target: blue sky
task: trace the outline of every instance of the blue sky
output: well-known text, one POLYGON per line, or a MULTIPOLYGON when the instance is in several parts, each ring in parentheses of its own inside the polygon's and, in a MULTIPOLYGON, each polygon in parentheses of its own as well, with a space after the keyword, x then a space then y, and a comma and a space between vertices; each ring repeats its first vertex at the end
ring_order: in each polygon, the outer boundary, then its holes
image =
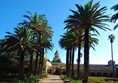
MULTIPOLYGON (((76 10, 75 4, 79 4, 83 5, 90 0, 1 0, 0 5, 0 38, 4 38, 4 35, 5 37, 7 31, 12 32, 14 31, 14 27, 16 27, 18 23, 20 23, 23 19, 24 21, 23 15, 28 14, 25 12, 29 11, 33 14, 35 12, 37 12, 39 14, 45 14, 49 24, 52 28, 53 32, 54 32, 52 40, 54 44, 54 47, 52 51, 48 51, 47 55, 46 53, 48 59, 52 60, 54 56, 55 51, 57 50, 59 51, 61 60, 65 63, 66 59, 65 54, 65 50, 61 49, 58 44, 59 38, 60 40, 60 35, 61 35, 65 32, 64 28, 65 24, 62 22, 67 19, 68 15, 73 14, 68 10, 71 9, 76 10)), ((96 51, 90 49, 90 63, 93 64, 107 64, 108 60, 112 59, 111 58, 110 45, 108 38, 108 35, 113 34, 114 34, 116 39, 115 38, 114 45, 114 59, 118 65, 118 45, 118 37, 117 33, 118 29, 117 29, 114 31, 108 31, 106 32, 98 29, 99 33, 100 31, 100 36, 98 36, 99 41, 99 45, 98 45, 95 47, 96 51)), ((107 14, 111 15, 110 16, 114 14, 115 12, 109 9, 115 4, 116 4, 116 0, 111 0, 113 1, 107 0, 92 0, 95 2, 93 3, 100 1, 101 7, 106 6, 107 6, 108 10, 107 9, 107 14)), ((107 23, 111 26, 109 26, 112 30, 114 23, 107 23)), ((83 59, 82 57, 81 63, 83 63, 83 59)), ((77 56, 77 53, 74 55, 77 56)), ((76 56, 75 59, 77 58, 76 56)), ((75 61, 76 63, 76 60, 75 61)))

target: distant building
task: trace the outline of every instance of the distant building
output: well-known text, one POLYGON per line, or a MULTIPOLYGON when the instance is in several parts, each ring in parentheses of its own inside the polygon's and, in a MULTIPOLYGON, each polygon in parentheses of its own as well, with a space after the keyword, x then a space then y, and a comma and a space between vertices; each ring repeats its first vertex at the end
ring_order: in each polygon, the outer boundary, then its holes
POLYGON ((47 71, 50 67, 52 67, 52 65, 50 61, 48 59, 46 62, 46 73, 47 71))
MULTIPOLYGON (((113 77, 113 72, 111 63, 111 59, 109 62, 108 60, 108 64, 90 64, 89 67, 89 75, 92 76, 98 76, 109 77, 113 77)), ((65 73, 66 71, 66 67, 62 67, 61 69, 61 73, 65 73)), ((115 61, 113 61, 114 63, 114 69, 116 77, 117 75, 116 69, 117 70, 116 68, 115 61)), ((83 64, 80 64, 80 70, 83 70, 84 66, 83 64)), ((74 70, 76 71, 77 69, 77 64, 74 65, 74 70)), ((76 73, 75 71, 75 75, 78 75, 76 74, 77 72, 76 73)))
POLYGON ((52 66, 57 67, 59 68, 61 63, 62 63, 60 57, 58 50, 54 53, 54 57, 52 63, 51 61, 52 65, 52 66))
POLYGON ((61 59, 60 59, 58 50, 54 53, 54 57, 52 62, 57 62, 61 63, 61 59))
POLYGON ((50 66, 47 66, 47 69, 46 69, 48 73, 53 74, 59 74, 58 70, 60 67, 61 62, 62 64, 58 50, 54 53, 54 57, 52 61, 53 62, 48 62, 46 63, 50 66))
MULTIPOLYGON (((114 65, 114 70, 115 72, 114 71, 115 76, 118 76, 118 65, 115 65, 115 61, 110 60, 109 62, 108 60, 108 64, 90 64, 89 67, 89 75, 92 76, 98 76, 109 77, 113 77, 113 71, 112 67, 113 67, 112 65, 114 65), (112 63, 113 61, 113 64, 112 63)), ((59 56, 59 52, 57 50, 54 54, 54 57, 52 63, 51 61, 52 67, 56 69, 55 71, 57 72, 58 69, 58 73, 59 72, 63 74, 65 74, 66 70, 66 67, 60 67, 60 64, 62 64, 61 60, 59 56)), ((74 64, 75 75, 77 75, 77 71, 76 73, 77 69, 77 64, 74 64)), ((80 70, 83 70, 84 69, 84 65, 82 64, 80 64, 80 70)))

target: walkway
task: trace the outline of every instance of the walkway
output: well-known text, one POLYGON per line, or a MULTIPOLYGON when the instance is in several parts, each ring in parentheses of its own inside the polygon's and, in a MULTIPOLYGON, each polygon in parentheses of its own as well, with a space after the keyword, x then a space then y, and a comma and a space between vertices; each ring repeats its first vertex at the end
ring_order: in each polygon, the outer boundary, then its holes
POLYGON ((62 81, 59 75, 48 75, 48 77, 43 79, 44 80, 42 80, 37 83, 64 83, 63 80, 62 81))

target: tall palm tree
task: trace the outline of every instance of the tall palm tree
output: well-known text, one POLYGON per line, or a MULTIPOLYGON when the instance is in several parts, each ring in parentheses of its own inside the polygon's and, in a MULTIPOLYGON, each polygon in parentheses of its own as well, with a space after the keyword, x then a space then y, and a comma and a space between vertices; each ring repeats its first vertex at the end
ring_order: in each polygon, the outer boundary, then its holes
POLYGON ((5 36, 6 38, 5 42, 3 44, 3 50, 4 52, 5 50, 6 54, 11 55, 18 55, 19 57, 19 64, 20 64, 19 68, 19 72, 20 78, 23 78, 24 74, 23 71, 24 73, 24 60, 26 52, 30 53, 32 49, 33 40, 30 38, 31 34, 30 35, 30 30, 24 27, 18 27, 16 28, 15 29, 15 34, 13 33, 7 32, 8 34, 9 35, 5 36))
POLYGON ((106 7, 98 8, 100 7, 100 3, 98 2, 94 4, 93 5, 93 0, 90 0, 88 3, 83 6, 76 4, 77 10, 78 11, 71 10, 73 14, 74 15, 70 15, 66 21, 65 19, 65 23, 67 24, 65 28, 71 28, 69 29, 73 28, 77 30, 79 29, 79 30, 83 29, 84 31, 84 74, 83 83, 88 83, 89 66, 89 38, 90 28, 98 28, 104 30, 109 29, 105 26, 108 24, 104 23, 109 20, 108 17, 109 19, 108 15, 105 15, 105 11, 108 9, 106 7), (72 27, 75 26, 77 27, 72 27))
POLYGON ((44 19, 42 19, 41 23, 40 21, 40 26, 42 29, 44 33, 42 35, 41 40, 40 44, 41 43, 40 45, 42 50, 41 49, 41 54, 42 54, 40 58, 41 60, 41 68, 40 66, 41 70, 41 74, 42 72, 43 68, 42 70, 43 66, 44 58, 44 53, 45 49, 50 49, 51 50, 53 46, 53 44, 51 42, 52 35, 53 33, 50 26, 49 26, 47 21, 46 18, 44 19))
MULTIPOLYGON (((80 79, 80 65, 81 51, 82 46, 83 48, 82 42, 83 44, 83 31, 74 31, 73 29, 68 32, 73 33, 75 34, 70 34, 73 36, 71 38, 74 40, 70 42, 74 44, 71 45, 76 48, 78 48, 78 54, 77 67, 77 79, 80 79)), ((75 64, 72 64, 72 76, 74 76, 74 72, 73 74, 74 70, 74 66, 73 65, 75 64)), ((72 56, 73 58, 73 55, 72 56)), ((72 60, 72 62, 73 62, 73 61, 72 60)))
POLYGON ((81 53, 81 49, 83 46, 82 47, 83 41, 83 31, 79 31, 77 37, 78 35, 77 41, 78 39, 78 53, 77 66, 77 78, 79 81, 80 77, 80 63, 81 53))
MULTIPOLYGON (((116 22, 117 19, 118 21, 118 4, 117 4, 112 7, 110 8, 115 11, 117 12, 112 16, 110 21, 112 22, 116 22)), ((118 23, 114 26, 114 30, 118 27, 118 23)))
POLYGON ((66 72, 67 76, 71 77, 69 76, 73 77, 74 75, 74 54, 75 50, 77 47, 77 37, 75 33, 76 32, 69 31, 65 33, 63 34, 65 35, 60 36, 63 38, 60 38, 59 43, 59 44, 61 47, 62 48, 66 49, 66 72))
MULTIPOLYGON (((48 21, 46 19, 45 15, 41 14, 43 15, 38 15, 36 12, 33 16, 32 14, 28 12, 29 15, 25 15, 23 16, 29 20, 25 20, 21 23, 19 24, 26 26, 26 27, 31 29, 35 31, 33 32, 36 32, 36 35, 34 35, 35 37, 36 40, 37 38, 37 43, 36 43, 38 47, 37 50, 41 53, 37 53, 36 58, 35 72, 35 76, 36 75, 38 63, 38 57, 40 54, 40 61, 41 67, 39 66, 41 68, 42 68, 44 56, 44 48, 45 47, 41 46, 45 44, 41 44, 44 38, 45 39, 48 41, 50 41, 52 37, 52 33, 53 33, 50 26, 48 25, 48 21)), ((43 70, 41 69, 40 69, 41 71, 43 70)))
POLYGON ((75 54, 75 50, 77 47, 77 42, 76 37, 77 39, 76 33, 71 31, 66 32, 68 33, 67 36, 69 40, 70 44, 70 55, 69 53, 70 57, 70 70, 71 72, 70 73, 71 77, 74 77, 74 62, 75 54))
POLYGON ((113 76, 114 78, 114 69, 113 56, 113 42, 115 38, 116 37, 112 34, 107 37, 110 39, 111 47, 111 52, 112 62, 112 66, 113 76))
POLYGON ((63 33, 65 34, 60 36, 63 38, 60 38, 59 43, 60 47, 65 49, 66 51, 66 75, 69 76, 70 76, 70 72, 69 74, 70 70, 70 39, 66 36, 69 34, 65 33, 63 33))
POLYGON ((41 46, 40 49, 41 49, 40 51, 41 55, 40 58, 39 62, 40 61, 39 68, 39 70, 40 68, 39 73, 42 74, 44 62, 44 55, 45 51, 49 49, 50 50, 52 50, 53 46, 52 41, 51 42, 50 38, 48 38, 45 36, 43 37, 42 37, 40 45, 41 46))

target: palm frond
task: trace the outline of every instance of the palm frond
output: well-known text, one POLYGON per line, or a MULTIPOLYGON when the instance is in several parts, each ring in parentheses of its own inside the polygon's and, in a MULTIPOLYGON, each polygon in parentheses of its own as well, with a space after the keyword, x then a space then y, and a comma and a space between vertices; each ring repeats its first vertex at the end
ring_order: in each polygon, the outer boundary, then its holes
POLYGON ((117 11, 118 9, 118 4, 115 5, 110 8, 113 9, 115 11, 117 11))

